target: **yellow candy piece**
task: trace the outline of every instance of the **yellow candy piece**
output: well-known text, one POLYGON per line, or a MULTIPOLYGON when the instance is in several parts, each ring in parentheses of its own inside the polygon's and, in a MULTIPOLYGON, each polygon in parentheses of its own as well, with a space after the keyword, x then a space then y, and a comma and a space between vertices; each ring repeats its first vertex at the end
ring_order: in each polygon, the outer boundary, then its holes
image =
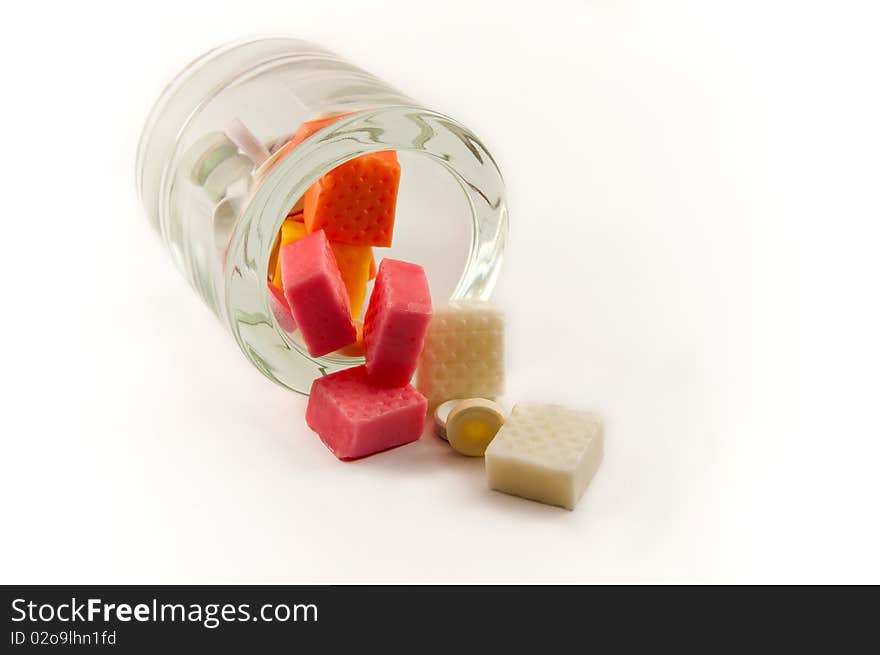
MULTIPOLYGON (((279 237, 276 242, 279 250, 283 247, 300 239, 306 235, 304 224, 294 220, 285 220, 279 232, 279 237)), ((275 255, 274 274, 272 280, 274 286, 278 289, 283 291, 283 287, 281 279, 280 260, 277 256, 277 250, 275 255)), ((270 255, 270 265, 272 259, 270 255)))
POLYGON ((373 253, 371 252, 370 262, 370 266, 369 270, 368 279, 371 280, 375 279, 377 272, 377 267, 373 253))
MULTIPOLYGON (((268 271, 271 273, 267 276, 271 282, 279 278, 278 265, 280 246, 280 229, 279 232, 276 236, 269 258, 268 271)), ((280 278, 279 283, 280 285, 280 278)))
POLYGON ((359 320, 355 320, 356 334, 357 334, 356 341, 336 351, 337 355, 352 357, 364 357, 363 328, 363 322, 359 320))
POLYGON ((480 397, 459 402, 449 413, 446 423, 446 437, 452 447, 458 452, 466 456, 477 457, 483 456, 489 444, 504 423, 504 416, 503 409, 495 402, 480 397))
POLYGON ((331 242, 331 248, 333 252, 349 297, 352 318, 358 318, 363 307, 370 270, 370 264, 372 260, 372 250, 370 246, 335 243, 331 242))

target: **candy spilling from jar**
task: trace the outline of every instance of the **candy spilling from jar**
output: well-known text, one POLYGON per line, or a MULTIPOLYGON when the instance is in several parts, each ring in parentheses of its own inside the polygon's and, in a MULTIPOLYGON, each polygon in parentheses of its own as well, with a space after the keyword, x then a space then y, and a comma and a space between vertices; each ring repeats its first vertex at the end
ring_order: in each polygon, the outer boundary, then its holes
MULTIPOLYGON (((395 152, 378 152, 356 158, 323 175, 289 211, 272 248, 267 277, 270 306, 281 330, 297 334, 313 358, 330 354, 365 357, 365 364, 319 378, 312 384, 305 420, 334 455, 342 460, 355 460, 413 442, 422 436, 428 412, 433 412, 435 430, 455 452, 471 457, 483 457, 490 488, 572 510, 594 476, 603 458, 604 438, 601 423, 595 415, 554 405, 517 403, 508 417, 495 400, 504 393, 504 316, 498 307, 485 301, 453 301, 434 307, 425 272, 418 264, 384 258, 376 269, 373 248, 392 245, 400 167, 395 152), (364 312, 367 284, 374 279, 374 287, 364 312)), ((218 203, 213 220, 233 222, 253 170, 271 157, 283 157, 310 136, 343 116, 304 122, 294 134, 264 145, 237 119, 199 141, 199 151, 188 159, 191 180, 203 187, 210 198, 218 203)))

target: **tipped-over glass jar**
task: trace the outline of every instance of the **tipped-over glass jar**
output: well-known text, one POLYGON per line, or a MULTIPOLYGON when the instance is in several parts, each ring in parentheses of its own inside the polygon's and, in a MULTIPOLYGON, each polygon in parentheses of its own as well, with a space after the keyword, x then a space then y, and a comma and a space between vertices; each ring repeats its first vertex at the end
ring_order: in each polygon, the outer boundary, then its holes
POLYGON ((308 188, 323 175, 347 161, 371 152, 397 150, 401 172, 392 247, 376 249, 376 257, 389 256, 425 266, 434 300, 489 297, 498 274, 507 231, 507 214, 502 177, 493 158, 478 138, 457 121, 422 106, 375 77, 313 44, 290 38, 267 38, 231 44, 211 51, 189 65, 162 93, 145 124, 137 157, 137 187, 146 212, 183 274, 220 320, 227 324, 245 356, 269 378, 295 391, 307 393, 314 378, 364 361, 341 352, 313 358, 293 332, 286 331, 273 314, 267 278, 270 256, 280 225, 308 188), (260 141, 253 147, 270 155, 264 162, 231 145, 224 132, 232 122, 244 126, 260 141), (302 122, 330 116, 343 116, 293 148, 281 147, 302 122))

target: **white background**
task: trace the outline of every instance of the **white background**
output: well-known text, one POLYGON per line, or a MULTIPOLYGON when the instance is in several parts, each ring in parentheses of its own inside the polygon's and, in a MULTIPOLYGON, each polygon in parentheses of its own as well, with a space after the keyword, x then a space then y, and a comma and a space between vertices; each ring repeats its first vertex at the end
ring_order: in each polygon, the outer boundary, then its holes
POLYGON ((878 12, 872 2, 503 2, 163 2, 18 4, 0 24, 3 74, 2 411, 0 582, 299 582, 880 582, 878 371, 880 118, 878 12), (455 456, 434 437, 348 466, 335 460, 303 423, 305 399, 272 386, 251 366, 174 269, 137 204, 133 180, 135 146, 144 117, 166 81, 191 59, 218 42, 259 33, 292 33, 317 41, 475 129, 496 155, 508 181, 512 236, 496 298, 509 313, 509 401, 553 400, 601 412, 607 425, 607 460, 574 513, 488 491, 480 462, 455 456))

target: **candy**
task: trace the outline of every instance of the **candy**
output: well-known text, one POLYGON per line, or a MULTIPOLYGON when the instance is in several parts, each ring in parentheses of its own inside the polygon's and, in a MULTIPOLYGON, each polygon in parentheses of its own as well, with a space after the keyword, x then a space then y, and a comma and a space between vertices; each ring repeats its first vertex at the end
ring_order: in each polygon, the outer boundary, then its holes
POLYGON ((594 414, 568 409, 560 406, 529 403, 518 403, 504 425, 486 449, 485 457, 489 486, 493 489, 569 509, 573 509, 597 471, 603 457, 604 439, 600 421, 594 414))
POLYGON ((295 204, 288 212, 288 219, 296 220, 300 222, 304 222, 303 213, 303 201, 301 197, 295 204))
POLYGON ((336 351, 335 355, 340 355, 350 357, 364 357, 363 330, 363 322, 359 320, 355 320, 355 325, 357 334, 356 341, 336 351))
POLYGON ((286 156, 294 148, 317 131, 324 128, 346 116, 350 115, 355 112, 345 113, 321 118, 310 121, 303 122, 292 136, 283 136, 276 140, 270 151, 273 155, 277 152, 281 152, 276 161, 281 159, 286 156))
POLYGON ((423 268, 415 264, 384 258, 381 263, 365 318, 364 336, 366 367, 371 377, 379 383, 389 385, 403 385, 410 381, 416 368, 432 312, 431 299, 426 276, 423 268))
POLYGON ((336 243, 330 243, 348 293, 352 316, 356 318, 360 316, 366 293, 366 289, 369 276, 370 262, 372 258, 372 250, 370 246, 356 246, 348 244, 336 243))
POLYGON ((284 294, 309 353, 315 357, 324 355, 356 341, 356 329, 352 321, 347 293, 329 243, 323 232, 316 232, 282 247, 279 256, 284 294))
POLYGON ((416 386, 428 399, 431 408, 451 398, 468 398, 477 397, 493 399, 504 392, 504 322, 502 312, 490 303, 482 301, 453 301, 436 308, 425 337, 424 346, 417 369, 416 386))
POLYGON ((417 440, 421 435, 425 419, 426 399, 411 386, 389 387, 377 385, 370 379, 364 365, 334 373, 318 379, 312 384, 306 414, 307 424, 340 460, 356 459, 417 440))
POLYGON ((435 409, 433 413, 435 433, 441 438, 448 441, 446 427, 449 414, 451 411, 462 399, 452 399, 438 405, 435 409))
POLYGON ((446 423, 446 435, 451 446, 458 452, 466 456, 477 457, 483 456, 489 444, 504 423, 504 411, 496 402, 480 398, 475 398, 458 402, 449 413, 446 423))
POLYGON ((392 150, 363 155, 337 167, 323 176, 306 191, 304 198, 304 220, 309 232, 324 229, 331 241, 361 245, 391 246, 400 170, 396 154, 392 150))
MULTIPOLYGON (((353 317, 358 317, 362 310, 368 279, 370 262, 372 258, 372 252, 370 246, 355 246, 331 243, 330 245, 346 288, 353 317)), ((288 217, 282 225, 275 247, 279 249, 288 244, 300 239, 306 235, 306 230, 304 224, 296 219, 301 218, 301 214, 288 217)), ((283 289, 280 271, 280 260, 275 256, 274 261, 274 267, 273 284, 279 289, 283 289)), ((270 253, 270 271, 273 267, 273 257, 270 253)))
POLYGON ((277 281, 279 285, 275 287, 283 292, 283 289, 280 285, 280 269, 279 256, 281 237, 281 230, 277 234, 269 256, 268 271, 271 272, 269 279, 273 284, 277 281))
POLYGON ((249 158, 243 155, 233 155, 220 163, 208 174, 203 184, 203 188, 210 199, 215 202, 223 198, 232 186, 244 183, 248 179, 253 168, 253 164, 249 158))
POLYGON ((368 280, 371 280, 375 279, 377 272, 377 268, 375 258, 371 248, 370 268, 369 266, 368 280))
POLYGON ((270 152, 266 147, 238 118, 234 118, 224 126, 224 133, 254 164, 259 165, 269 158, 270 152))
POLYGON ((293 332, 296 328, 296 324, 286 299, 282 291, 275 287, 272 283, 267 284, 269 292, 269 306, 279 326, 284 330, 288 332, 293 332))
POLYGON ((349 112, 341 114, 304 122, 299 127, 289 141, 287 145, 291 149, 295 147, 300 143, 318 131, 328 126, 346 116, 350 115, 355 112, 349 112))
POLYGON ((270 155, 275 153, 287 144, 292 139, 293 135, 291 134, 286 134, 274 140, 269 148, 270 155))
POLYGON ((200 186, 204 184, 207 177, 220 163, 237 154, 237 147, 221 132, 209 132, 193 143, 183 156, 181 163, 181 168, 192 182, 200 186))
MULTIPOLYGON (((363 155, 341 165, 321 177, 306 193, 302 200, 305 222, 310 233, 324 228, 330 241, 355 245, 370 245, 387 246, 391 245, 400 169, 396 154, 391 151, 363 155)), ((278 148, 279 160, 313 134, 350 114, 346 113, 305 122, 297 130, 291 139, 278 148)))
MULTIPOLYGON (((305 228, 303 224, 294 220, 286 219, 282 224, 277 241, 278 249, 282 248, 306 236, 305 228)), ((274 286, 279 290, 283 290, 280 257, 276 257, 273 281, 274 286)), ((270 258, 270 268, 271 266, 271 256, 270 258)))

